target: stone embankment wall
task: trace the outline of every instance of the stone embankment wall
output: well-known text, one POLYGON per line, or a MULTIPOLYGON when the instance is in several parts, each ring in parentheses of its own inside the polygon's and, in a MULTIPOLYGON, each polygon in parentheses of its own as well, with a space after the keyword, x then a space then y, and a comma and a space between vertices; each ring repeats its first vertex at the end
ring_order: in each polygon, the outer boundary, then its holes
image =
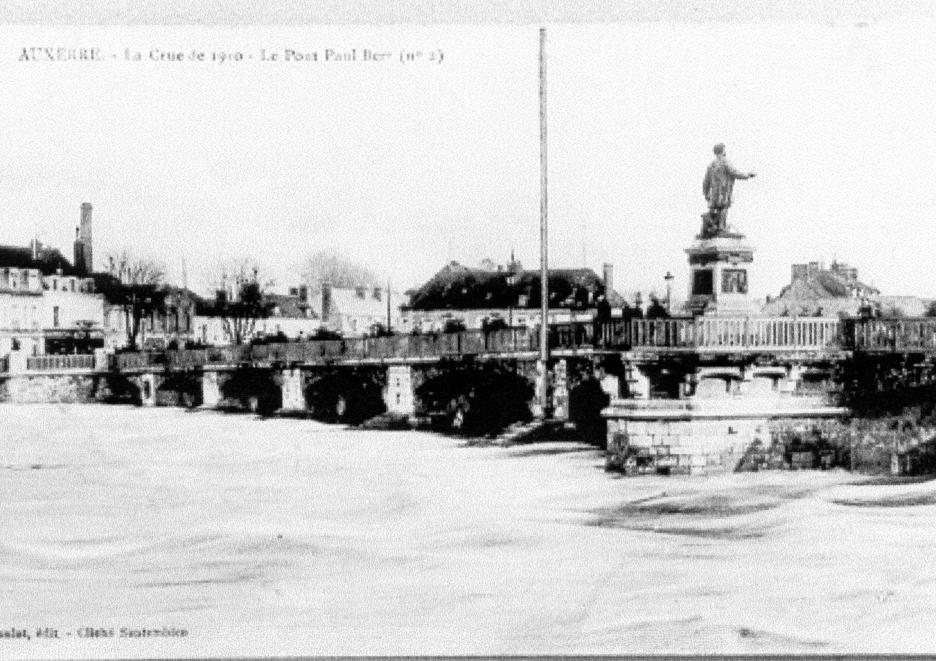
POLYGON ((0 403, 79 403, 110 402, 139 403, 139 392, 137 387, 129 380, 119 375, 103 374, 46 374, 42 375, 19 375, 0 378, 0 403))
POLYGON ((86 375, 43 375, 41 376, 25 376, 11 377, 0 381, 0 402, 21 403, 80 403, 97 401, 98 391, 95 377, 86 375))
POLYGON ((628 473, 661 472, 677 474, 720 470, 737 464, 750 444, 750 439, 760 434, 767 420, 750 418, 733 420, 718 419, 702 420, 608 420, 608 467, 621 469, 628 473))
POLYGON ((628 474, 659 473, 680 474, 705 472, 816 469, 842 468, 868 474, 914 475, 936 473, 936 425, 918 423, 911 414, 872 419, 855 417, 842 419, 815 418, 714 421, 628 423, 629 432, 619 431, 609 436, 608 468, 622 471, 628 474))

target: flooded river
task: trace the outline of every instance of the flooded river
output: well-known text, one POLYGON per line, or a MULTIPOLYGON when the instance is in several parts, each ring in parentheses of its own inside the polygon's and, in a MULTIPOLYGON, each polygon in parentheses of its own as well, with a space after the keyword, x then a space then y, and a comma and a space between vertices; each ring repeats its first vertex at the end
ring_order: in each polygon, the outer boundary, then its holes
POLYGON ((427 433, 350 430, 311 422, 208 412, 92 405, 0 406, 0 657, 357 654, 500 654, 537 653, 933 651, 932 616, 936 603, 936 482, 887 482, 836 472, 785 472, 697 477, 619 477, 603 472, 603 455, 573 442, 486 449, 427 433))

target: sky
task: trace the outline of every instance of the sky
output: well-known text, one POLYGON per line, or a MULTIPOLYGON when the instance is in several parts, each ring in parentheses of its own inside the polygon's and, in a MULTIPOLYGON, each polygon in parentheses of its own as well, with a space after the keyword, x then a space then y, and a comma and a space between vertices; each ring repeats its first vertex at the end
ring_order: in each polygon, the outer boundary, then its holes
MULTIPOLYGON (((512 249, 528 269, 538 267, 540 201, 537 25, 456 26, 172 27, 61 27, 9 26, 0 28, 1 126, 6 127, 0 158, 0 192, 5 210, 0 243, 24 245, 34 236, 69 253, 81 202, 94 204, 95 263, 103 269, 106 255, 124 249, 164 260, 171 278, 180 281, 184 259, 192 288, 210 287, 221 262, 230 257, 252 257, 281 289, 296 283, 306 257, 320 249, 342 252, 402 289, 418 285, 451 260, 474 265, 487 257, 506 263, 512 249), (101 62, 20 61, 24 46, 94 46, 104 55, 101 62), (391 53, 384 62, 323 62, 325 49, 344 52, 352 48, 391 53), (151 61, 151 51, 205 54, 209 61, 151 61), (286 49, 319 54, 319 62, 282 62, 286 49), (211 52, 244 53, 241 61, 210 62, 211 52), (400 51, 422 52, 416 62, 400 64, 400 51), (282 58, 261 62, 261 48, 282 58), (141 53, 141 61, 126 60, 125 49, 141 53)), ((618 291, 663 291, 666 271, 674 273, 674 297, 689 286, 685 250, 697 232, 705 204, 700 183, 716 142, 725 142, 732 163, 759 176, 738 183, 729 219, 757 249, 749 280, 754 296, 776 293, 789 279, 791 262, 846 261, 885 293, 935 296, 936 194, 936 22, 888 16, 871 22, 651 23, 547 26, 549 248, 552 267, 594 267, 613 262, 618 291)))

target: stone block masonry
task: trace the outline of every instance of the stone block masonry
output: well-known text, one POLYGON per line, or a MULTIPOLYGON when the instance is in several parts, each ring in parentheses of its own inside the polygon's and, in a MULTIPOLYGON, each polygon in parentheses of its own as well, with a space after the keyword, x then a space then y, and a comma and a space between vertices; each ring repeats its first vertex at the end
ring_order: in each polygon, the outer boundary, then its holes
POLYGON ((86 375, 43 375, 41 376, 18 376, 5 379, 0 390, 0 401, 14 403, 83 403, 96 401, 96 385, 94 377, 86 375))

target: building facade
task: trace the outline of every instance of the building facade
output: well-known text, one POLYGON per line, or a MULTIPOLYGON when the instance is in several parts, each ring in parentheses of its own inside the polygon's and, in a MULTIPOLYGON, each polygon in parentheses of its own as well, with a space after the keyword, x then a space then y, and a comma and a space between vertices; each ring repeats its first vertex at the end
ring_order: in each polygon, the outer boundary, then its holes
MULTIPOLYGON (((171 347, 183 347, 190 343, 197 341, 196 326, 196 309, 198 298, 194 293, 186 289, 167 285, 162 288, 165 296, 163 308, 157 310, 153 310, 141 320, 137 342, 137 347, 149 350, 159 350, 171 347)), ((127 311, 123 306, 112 302, 105 302, 104 315, 105 319, 106 347, 113 350, 125 348, 129 345, 127 311)))
MULTIPOLYGON (((409 300, 401 309, 401 330, 407 333, 438 332, 453 324, 470 329, 482 329, 493 322, 511 327, 531 327, 541 324, 540 271, 523 269, 514 259, 506 266, 494 265, 488 260, 475 269, 452 261, 420 287, 409 292, 409 300)), ((624 300, 613 288, 613 268, 606 264, 601 278, 591 269, 554 269, 549 272, 549 293, 548 320, 549 324, 592 320, 603 298, 611 308, 618 308, 624 300)))
POLYGON ((778 296, 769 298, 762 308, 762 313, 768 316, 854 316, 858 315, 862 307, 876 300, 880 295, 879 289, 859 281, 857 268, 835 261, 827 269, 821 262, 810 262, 806 264, 793 264, 791 268, 791 282, 781 290, 778 296))
MULTIPOLYGON (((288 294, 267 293, 263 298, 272 305, 269 316, 255 320, 252 333, 246 341, 276 338, 280 339, 299 340, 314 336, 322 326, 320 318, 314 311, 306 289, 291 288, 288 294)), ((232 339, 223 318, 212 313, 212 306, 207 302, 203 302, 198 308, 194 321, 194 331, 195 341, 208 345, 218 346, 231 344, 232 339)))
POLYGON ((400 308, 403 298, 400 294, 380 286, 335 287, 326 283, 312 296, 319 301, 318 311, 323 327, 347 337, 363 336, 373 333, 376 328, 399 330, 401 325, 400 308))
POLYGON ((104 328, 104 297, 96 292, 94 279, 79 276, 59 252, 34 241, 30 247, 0 246, 0 355, 5 355, 14 350, 21 350, 34 355, 49 353, 85 351, 103 344, 104 328))

